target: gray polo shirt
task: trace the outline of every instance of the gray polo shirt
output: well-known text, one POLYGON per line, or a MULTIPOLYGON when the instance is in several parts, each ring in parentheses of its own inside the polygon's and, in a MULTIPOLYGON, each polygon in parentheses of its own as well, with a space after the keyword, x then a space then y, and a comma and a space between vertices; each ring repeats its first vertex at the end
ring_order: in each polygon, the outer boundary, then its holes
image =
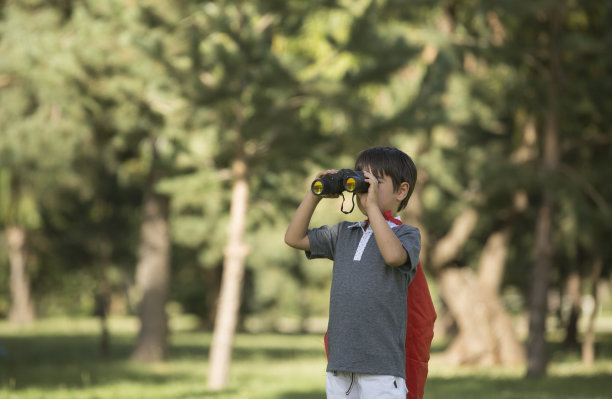
POLYGON ((327 371, 353 372, 366 374, 391 375, 405 378, 405 364, 406 306, 407 288, 416 273, 421 243, 419 230, 413 226, 389 224, 407 252, 408 260, 405 266, 391 267, 386 265, 379 250, 371 226, 364 230, 364 222, 342 222, 332 226, 324 226, 307 231, 311 250, 306 252, 307 258, 326 258, 334 260, 330 302, 328 329, 328 345, 329 359, 327 371))

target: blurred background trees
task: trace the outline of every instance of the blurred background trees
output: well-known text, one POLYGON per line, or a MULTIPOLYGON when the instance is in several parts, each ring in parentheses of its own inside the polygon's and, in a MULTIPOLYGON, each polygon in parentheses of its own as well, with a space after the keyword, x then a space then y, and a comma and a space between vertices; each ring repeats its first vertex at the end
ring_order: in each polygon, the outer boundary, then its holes
MULTIPOLYGON (((141 361, 162 360, 166 354, 169 311, 197 314, 204 329, 217 328, 212 353, 227 364, 235 328, 251 331, 318 331, 325 328, 330 272, 327 262, 311 262, 283 245, 282 235, 291 215, 318 169, 350 167, 359 150, 376 145, 394 145, 412 155, 419 169, 419 182, 403 220, 420 228, 423 235, 422 261, 439 296, 440 332, 454 338, 443 356, 456 364, 527 364, 529 376, 546 373, 546 319, 554 315, 565 328, 567 348, 578 347, 583 297, 593 298, 589 321, 605 301, 602 282, 609 281, 612 225, 610 181, 612 72, 612 9, 605 2, 537 0, 524 5, 508 1, 375 1, 158 1, 124 2, 8 0, 0 3, 0 226, 4 232, 0 247, 0 313, 18 323, 30 323, 35 316, 103 314, 137 314, 142 326, 132 354, 141 361), (527 314, 528 332, 523 331, 515 318, 527 314)), ((341 219, 339 202, 325 201, 312 223, 333 223, 341 219)), ((592 334, 586 336, 584 353, 592 353, 592 334)))

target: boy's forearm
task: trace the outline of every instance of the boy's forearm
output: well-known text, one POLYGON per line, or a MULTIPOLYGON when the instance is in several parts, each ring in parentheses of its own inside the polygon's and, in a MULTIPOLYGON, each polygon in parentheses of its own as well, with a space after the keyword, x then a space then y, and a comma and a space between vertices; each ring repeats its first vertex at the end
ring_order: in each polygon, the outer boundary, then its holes
POLYGON ((408 259, 408 255, 402 244, 393 231, 389 226, 381 213, 377 209, 377 211, 368 212, 368 216, 371 227, 372 227, 375 239, 385 263, 390 266, 395 267, 404 265, 408 259))
POLYGON ((310 246, 307 233, 310 221, 316 207, 321 199, 321 197, 315 196, 312 192, 308 191, 305 197, 297 209, 289 225, 285 235, 285 243, 294 248, 304 250, 310 250, 310 246))

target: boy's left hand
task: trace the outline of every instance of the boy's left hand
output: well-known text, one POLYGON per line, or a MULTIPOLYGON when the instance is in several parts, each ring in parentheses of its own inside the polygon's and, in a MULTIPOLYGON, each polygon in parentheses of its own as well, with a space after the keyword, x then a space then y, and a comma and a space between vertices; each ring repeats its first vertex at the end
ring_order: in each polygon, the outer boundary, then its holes
POLYGON ((365 181, 369 183, 369 186, 367 194, 363 194, 362 200, 363 206, 367 209, 373 209, 378 210, 378 179, 372 174, 370 170, 363 170, 364 175, 365 177, 365 181), (363 197, 366 197, 364 203, 363 197))

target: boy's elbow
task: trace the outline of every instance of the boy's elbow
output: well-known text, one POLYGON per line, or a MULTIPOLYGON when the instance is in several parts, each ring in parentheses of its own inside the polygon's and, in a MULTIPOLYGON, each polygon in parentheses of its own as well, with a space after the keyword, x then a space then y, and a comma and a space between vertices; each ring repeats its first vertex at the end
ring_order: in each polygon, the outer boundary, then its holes
POLYGON ((401 253, 394 254, 387 259, 385 259, 387 265, 391 267, 399 267, 405 265, 408 260, 407 254, 405 251, 401 253))
POLYGON ((294 248, 298 248, 299 242, 296 238, 287 233, 284 238, 284 240, 285 244, 289 246, 294 248))
POLYGON ((387 264, 388 266, 393 267, 399 267, 405 264, 401 262, 396 260, 391 260, 393 261, 387 262, 387 264))
POLYGON ((293 242, 291 238, 287 232, 284 237, 284 241, 286 245, 293 247, 293 242))
POLYGON ((308 238, 307 236, 301 238, 293 236, 289 234, 286 234, 284 240, 286 245, 290 246, 290 247, 301 250, 310 250, 308 238))

